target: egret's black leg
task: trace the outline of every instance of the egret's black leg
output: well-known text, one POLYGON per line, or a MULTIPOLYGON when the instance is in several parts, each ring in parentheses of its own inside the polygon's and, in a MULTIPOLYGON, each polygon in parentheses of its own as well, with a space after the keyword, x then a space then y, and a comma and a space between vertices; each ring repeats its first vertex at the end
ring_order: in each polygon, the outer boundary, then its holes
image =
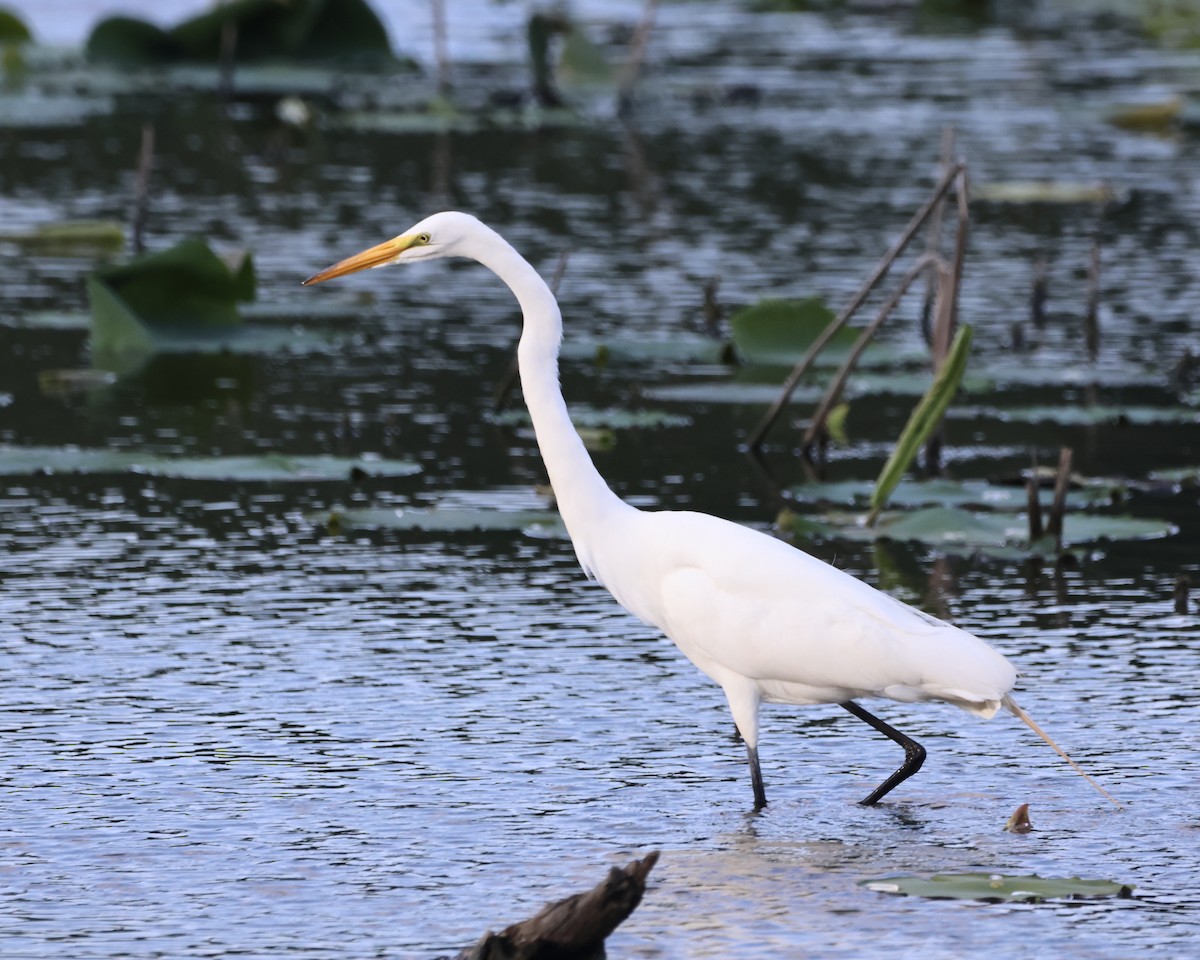
POLYGON ((870 713, 853 701, 845 701, 839 705, 889 738, 904 747, 905 759, 902 765, 872 793, 861 801, 861 805, 874 805, 895 787, 919 771, 926 757, 926 750, 917 742, 870 713))
POLYGON ((747 748, 754 798, 754 808, 755 812, 762 810, 767 804, 762 778, 757 749, 747 744, 747 748))

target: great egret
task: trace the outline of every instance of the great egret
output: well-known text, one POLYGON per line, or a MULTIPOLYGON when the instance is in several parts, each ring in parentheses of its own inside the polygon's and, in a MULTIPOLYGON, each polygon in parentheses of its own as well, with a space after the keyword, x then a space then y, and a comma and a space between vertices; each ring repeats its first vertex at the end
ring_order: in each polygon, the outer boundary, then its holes
POLYGON ((761 703, 837 704, 905 748, 905 762, 861 803, 872 806, 921 767, 926 750, 855 702, 858 698, 881 697, 903 702, 941 700, 988 719, 1002 706, 1024 721, 1099 790, 1109 796, 1044 733, 1009 695, 1017 674, 1011 663, 977 637, 928 615, 771 536, 707 514, 682 511, 641 511, 616 497, 598 473, 570 419, 557 376, 562 331, 561 313, 553 294, 532 266, 501 236, 469 214, 442 211, 427 218, 403 234, 339 262, 303 282, 313 284, 368 268, 455 256, 475 260, 494 272, 516 296, 525 318, 517 355, 523 392, 560 512, 583 570, 604 585, 624 608, 663 631, 699 669, 721 685, 747 750, 756 811, 767 804, 757 752, 761 703))

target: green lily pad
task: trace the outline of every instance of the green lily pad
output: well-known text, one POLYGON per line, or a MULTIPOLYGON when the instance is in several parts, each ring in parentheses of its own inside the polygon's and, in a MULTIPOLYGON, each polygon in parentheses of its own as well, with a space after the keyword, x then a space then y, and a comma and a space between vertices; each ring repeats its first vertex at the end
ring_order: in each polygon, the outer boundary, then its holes
MULTIPOLYGON (((1025 488, 1017 484, 999 484, 977 479, 957 480, 946 478, 917 479, 907 477, 891 494, 889 501, 892 507, 906 509, 934 506, 972 507, 998 511, 1024 511, 1028 503, 1025 488)), ((862 480, 845 480, 826 483, 809 483, 791 488, 790 495, 798 502, 831 504, 864 509, 868 506, 874 487, 873 482, 862 480)), ((1070 507, 1108 505, 1122 485, 1114 481, 1099 481, 1071 489, 1067 499, 1070 507)), ((1038 493, 1042 504, 1048 507, 1053 499, 1053 489, 1041 488, 1038 493)))
POLYGON ((431 507, 405 507, 401 508, 366 508, 333 511, 322 519, 323 525, 336 532, 351 530, 406 530, 428 532, 512 531, 545 538, 565 538, 567 534, 556 512, 542 510, 522 511, 431 507))
POLYGON ((1065 426, 1132 425, 1165 424, 1189 424, 1200 423, 1200 411, 1183 407, 1124 406, 1096 404, 1084 406, 1057 405, 1014 407, 985 407, 975 406, 954 408, 947 415, 955 419, 992 419, 1013 423, 1050 423, 1065 426))
POLYGON ((290 456, 274 454, 201 458, 165 457, 146 454, 138 451, 97 448, 0 446, 0 475, 73 474, 101 474, 136 473, 167 478, 233 481, 321 481, 344 480, 359 475, 395 477, 412 475, 421 471, 420 465, 410 461, 324 456, 290 456))
POLYGON ((1106 112, 1106 121, 1120 128, 1139 132, 1163 134, 1169 132, 1182 116, 1184 101, 1179 96, 1162 101, 1115 105, 1106 112))
POLYGON ((1106 204, 1118 197, 1112 187, 1104 183, 1079 183, 1056 181, 1010 181, 980 184, 972 189, 973 199, 987 202, 1017 204, 1106 204))
MULTIPOLYGON (((749 362, 780 366, 793 366, 802 359, 812 344, 837 317, 819 298, 811 297, 801 300, 767 299, 738 311, 730 319, 733 341, 740 354, 749 362)), ((857 339, 860 331, 844 326, 831 339, 822 353, 836 355, 838 360, 842 359, 857 339)))
POLYGON ((725 342, 708 337, 685 333, 677 333, 666 339, 654 340, 573 338, 562 345, 561 355, 565 360, 591 362, 602 365, 611 360, 634 362, 651 362, 706 363, 715 364, 725 362, 730 346, 725 342))
POLYGON ((0 242, 16 244, 31 254, 46 256, 99 256, 115 254, 123 250, 125 243, 125 228, 120 222, 103 220, 84 220, 43 224, 30 230, 0 234, 0 242))
POLYGON ((6 9, 0 9, 0 43, 7 44, 21 44, 31 42, 32 34, 26 25, 17 15, 6 9))
MULTIPOLYGON (((688 426, 693 422, 691 417, 656 409, 628 410, 613 408, 602 409, 571 406, 570 411, 571 420, 577 429, 607 429, 611 430, 634 429, 652 429, 688 426)), ((492 420, 497 424, 511 426, 529 426, 531 422, 528 412, 523 409, 512 409, 493 415, 492 420)))
POLYGON ((167 249, 142 255, 127 263, 98 270, 90 280, 105 286, 142 324, 179 327, 236 325, 240 320, 236 304, 255 299, 256 281, 252 257, 246 253, 230 262, 214 253, 202 238, 190 237, 167 249))
POLYGON ((85 51, 90 62, 131 68, 180 61, 217 62, 227 33, 236 30, 236 58, 240 63, 274 59, 391 61, 392 54, 384 26, 365 0, 292 0, 286 4, 273 0, 230 0, 166 30, 132 17, 110 17, 97 24, 88 40, 85 51))
MULTIPOLYGON (((970 511, 955 507, 930 507, 908 512, 888 511, 881 514, 873 527, 867 527, 861 514, 832 511, 823 515, 805 516, 785 511, 776 522, 781 531, 796 536, 824 535, 857 540, 888 539, 921 543, 951 552, 963 550, 1001 556, 1049 555, 1055 552, 1056 546, 1051 537, 1029 543, 1027 520, 1022 514, 970 511)), ((1076 546, 1108 541, 1155 539, 1173 535, 1178 529, 1166 520, 1092 514, 1068 513, 1064 520, 1063 547, 1076 546)))
POLYGON ((1040 902, 1044 900, 1066 899, 1070 900, 1116 898, 1130 898, 1133 894, 1133 886, 1112 881, 1075 878, 1043 878, 1035 875, 1019 876, 979 873, 936 875, 928 878, 900 875, 861 881, 860 885, 870 890, 888 894, 917 896, 935 899, 952 899, 1000 902, 1040 902))
POLYGON ((360 476, 391 477, 409 476, 421 472, 421 467, 413 461, 337 457, 324 455, 294 456, 278 454, 189 458, 164 458, 142 459, 133 466, 134 472, 164 478, 253 482, 262 481, 328 481, 352 479, 360 476))

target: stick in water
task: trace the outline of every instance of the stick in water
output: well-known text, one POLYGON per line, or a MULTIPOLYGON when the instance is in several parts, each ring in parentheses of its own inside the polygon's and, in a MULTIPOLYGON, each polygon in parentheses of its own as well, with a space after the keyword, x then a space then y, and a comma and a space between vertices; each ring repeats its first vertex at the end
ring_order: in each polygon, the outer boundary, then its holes
POLYGON ((1009 695, 1005 695, 1002 699, 1003 706, 1025 723, 1077 772, 1105 797, 1111 801, 1120 809, 1124 809, 1123 805, 1089 775, 1047 734, 1043 731, 1027 713, 1009 695))

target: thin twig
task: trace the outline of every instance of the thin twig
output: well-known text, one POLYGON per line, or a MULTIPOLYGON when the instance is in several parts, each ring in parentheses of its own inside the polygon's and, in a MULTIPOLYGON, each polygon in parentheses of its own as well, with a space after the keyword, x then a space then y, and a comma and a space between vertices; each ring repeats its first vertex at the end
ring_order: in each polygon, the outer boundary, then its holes
POLYGON ((628 57, 621 70, 617 80, 617 91, 619 110, 623 114, 628 108, 633 88, 644 61, 649 38, 654 25, 658 0, 645 0, 642 16, 634 32, 628 57))
POLYGON ((1093 361, 1097 358, 1100 348, 1100 331, 1098 319, 1099 290, 1100 286, 1100 248, 1098 240, 1091 247, 1088 272, 1088 289, 1085 319, 1085 342, 1089 357, 1093 361))
POLYGON ((1031 473, 1026 479, 1027 508, 1028 514, 1029 541, 1032 545, 1042 538, 1045 534, 1042 517, 1040 498, 1040 483, 1036 455, 1034 454, 1031 473))
POLYGON ((861 355, 885 320, 894 310, 915 280, 925 271, 932 268, 935 273, 942 262, 936 254, 924 253, 914 263, 900 281, 892 295, 879 310, 875 317, 862 331, 818 405, 802 441, 802 446, 806 454, 817 437, 823 433, 826 420, 840 398, 846 382, 861 355))
MULTIPOLYGON (((928 346, 932 347, 933 339, 933 307, 938 286, 936 274, 928 274, 924 301, 922 306, 921 325, 922 334, 928 346)), ((945 203, 943 196, 938 202, 933 212, 927 233, 926 252, 940 255, 942 226, 945 203)), ((953 126, 947 125, 942 132, 940 152, 940 169, 943 173, 950 168, 954 160, 955 135, 953 126)))
POLYGON ((432 16, 432 23, 438 95, 446 95, 450 89, 450 72, 447 37, 447 31, 444 0, 431 0, 432 16))
POLYGON ((218 92, 221 100, 226 103, 232 100, 234 89, 234 76, 238 38, 238 24, 230 21, 222 26, 219 45, 218 64, 219 69, 218 92))
POLYGON ((1056 552, 1061 552, 1066 504, 1066 499, 1069 486, 1073 453, 1072 449, 1068 447, 1061 447, 1060 452, 1060 458, 1055 483, 1054 495, 1046 527, 1046 534, 1055 538, 1056 552))
POLYGON ((763 439, 788 403, 796 387, 816 357, 829 341, 852 317, 868 296, 886 275, 891 266, 911 241, 915 234, 930 216, 939 199, 950 189, 961 169, 961 164, 957 164, 945 173, 926 202, 910 221, 898 239, 879 262, 848 304, 820 335, 786 379, 780 392, 748 439, 748 447, 753 450, 760 450, 763 439))
POLYGON ((152 123, 143 124, 135 182, 135 190, 133 216, 131 228, 131 243, 134 254, 141 254, 144 250, 145 226, 148 214, 149 181, 152 168, 155 146, 155 129, 152 123))

